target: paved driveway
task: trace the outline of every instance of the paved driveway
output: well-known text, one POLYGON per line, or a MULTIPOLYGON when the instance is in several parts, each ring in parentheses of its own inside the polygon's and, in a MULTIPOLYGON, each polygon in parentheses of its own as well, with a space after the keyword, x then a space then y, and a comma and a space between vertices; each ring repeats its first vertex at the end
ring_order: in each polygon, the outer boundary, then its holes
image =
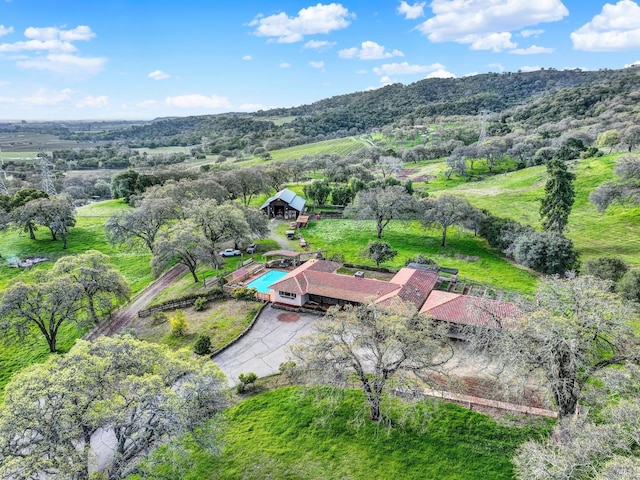
POLYGON ((302 313, 294 313, 276 309, 269 305, 262 310, 258 319, 251 330, 235 344, 213 358, 220 368, 226 375, 231 386, 236 385, 239 374, 252 372, 262 377, 278 373, 280 363, 288 360, 288 347, 298 342, 300 338, 311 333, 313 322, 320 321, 320 316, 302 313))

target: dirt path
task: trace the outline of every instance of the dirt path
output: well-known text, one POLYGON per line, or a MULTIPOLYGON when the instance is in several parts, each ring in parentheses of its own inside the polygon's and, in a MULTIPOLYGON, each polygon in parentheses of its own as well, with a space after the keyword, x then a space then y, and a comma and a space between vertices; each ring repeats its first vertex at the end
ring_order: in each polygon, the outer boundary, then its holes
POLYGON ((278 220, 272 219, 269 223, 270 234, 270 238, 274 240, 278 243, 280 249, 297 251, 296 247, 296 242, 291 240, 280 234, 276 230, 279 225, 284 222, 278 220))
POLYGON ((94 340, 102 335, 111 336, 128 326, 135 317, 138 311, 142 309, 152 300, 168 286, 184 274, 188 269, 182 265, 176 265, 150 284, 122 309, 115 313, 113 319, 104 321, 97 325, 92 331, 85 335, 85 340, 94 340))

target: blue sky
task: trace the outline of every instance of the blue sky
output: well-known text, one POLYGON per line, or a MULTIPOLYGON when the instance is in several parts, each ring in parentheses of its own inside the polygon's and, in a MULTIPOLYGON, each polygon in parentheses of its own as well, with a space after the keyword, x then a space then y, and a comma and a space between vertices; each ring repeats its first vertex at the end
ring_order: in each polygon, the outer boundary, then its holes
POLYGON ((205 0, 0 0, 0 119, 147 119, 164 116, 182 116, 295 106, 346 93, 366 90, 397 82, 408 84, 429 77, 460 77, 484 72, 525 71, 546 68, 619 69, 640 61, 640 7, 636 1, 556 0, 435 0, 422 2, 389 0, 348 0, 335 2, 246 0, 240 3, 205 0))

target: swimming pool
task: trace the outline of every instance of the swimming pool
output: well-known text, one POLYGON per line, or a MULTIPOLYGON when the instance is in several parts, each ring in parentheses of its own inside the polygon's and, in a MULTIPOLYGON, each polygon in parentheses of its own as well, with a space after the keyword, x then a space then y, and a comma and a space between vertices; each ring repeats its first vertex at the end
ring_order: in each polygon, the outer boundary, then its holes
POLYGON ((269 270, 269 271, 251 282, 246 286, 249 288, 255 288, 258 292, 263 293, 269 293, 269 286, 282 278, 289 272, 277 270, 269 270))

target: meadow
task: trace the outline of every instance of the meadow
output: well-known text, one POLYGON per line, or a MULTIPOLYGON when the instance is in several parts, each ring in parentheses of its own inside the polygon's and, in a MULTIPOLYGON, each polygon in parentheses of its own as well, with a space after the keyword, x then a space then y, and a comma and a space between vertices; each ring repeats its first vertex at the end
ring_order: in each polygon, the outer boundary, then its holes
MULTIPOLYGON (((398 404, 393 406, 390 425, 378 425, 364 419, 362 392, 347 389, 340 403, 331 406, 316 402, 314 394, 300 387, 284 387, 246 399, 224 413, 226 428, 220 439, 223 445, 221 455, 213 457, 196 448, 192 442, 183 441, 191 454, 186 471, 180 473, 180 479, 198 480, 219 478, 245 480, 271 478, 297 480, 336 478, 351 480, 377 478, 460 480, 507 480, 515 477, 509 460, 518 446, 528 438, 547 433, 550 423, 543 420, 532 420, 525 426, 500 425, 490 417, 459 406, 426 400, 419 403, 411 410, 398 404), (412 419, 405 424, 401 420, 402 416, 412 419)), ((161 463, 157 473, 168 474, 168 466, 161 463)))

